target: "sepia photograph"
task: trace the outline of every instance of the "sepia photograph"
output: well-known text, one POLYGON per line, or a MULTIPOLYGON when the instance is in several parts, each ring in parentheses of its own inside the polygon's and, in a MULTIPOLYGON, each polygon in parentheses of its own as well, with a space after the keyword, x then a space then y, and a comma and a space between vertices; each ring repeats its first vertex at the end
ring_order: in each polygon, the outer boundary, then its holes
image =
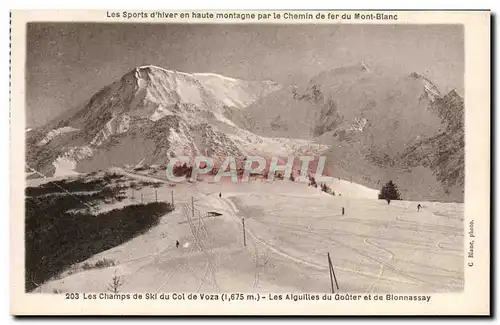
MULTIPOLYGON (((27 21, 25 25, 24 96, 23 146, 24 168, 22 214, 14 217, 23 221, 23 292, 29 295, 60 295, 66 300, 128 301, 141 292, 144 300, 184 300, 196 293, 199 300, 290 301, 357 301, 372 295, 388 302, 429 303, 433 294, 464 294, 467 269, 475 263, 477 223, 489 220, 485 214, 466 219, 466 126, 466 29, 462 23, 302 23, 258 23, 120 22, 108 21, 27 21)), ((123 17, 124 13, 102 12, 103 17, 123 17)), ((477 108, 477 114, 487 113, 487 107, 477 108)))

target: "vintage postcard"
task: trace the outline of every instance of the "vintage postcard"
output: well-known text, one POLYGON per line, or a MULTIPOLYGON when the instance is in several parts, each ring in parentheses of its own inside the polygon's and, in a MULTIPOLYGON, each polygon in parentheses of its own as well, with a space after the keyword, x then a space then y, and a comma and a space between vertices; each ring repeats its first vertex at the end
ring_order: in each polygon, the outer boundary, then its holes
POLYGON ((11 280, 11 314, 22 315, 490 315, 490 11, 294 11, 44 10, 11 12, 11 280))

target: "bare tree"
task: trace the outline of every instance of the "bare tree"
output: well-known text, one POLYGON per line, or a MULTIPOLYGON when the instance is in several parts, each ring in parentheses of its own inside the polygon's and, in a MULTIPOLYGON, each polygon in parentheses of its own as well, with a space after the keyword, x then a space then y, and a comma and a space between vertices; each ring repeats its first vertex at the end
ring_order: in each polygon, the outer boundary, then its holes
POLYGON ((114 272, 114 275, 112 279, 108 284, 107 287, 108 291, 113 293, 117 293, 119 292, 119 288, 124 284, 123 276, 118 276, 116 273, 116 269, 114 272))

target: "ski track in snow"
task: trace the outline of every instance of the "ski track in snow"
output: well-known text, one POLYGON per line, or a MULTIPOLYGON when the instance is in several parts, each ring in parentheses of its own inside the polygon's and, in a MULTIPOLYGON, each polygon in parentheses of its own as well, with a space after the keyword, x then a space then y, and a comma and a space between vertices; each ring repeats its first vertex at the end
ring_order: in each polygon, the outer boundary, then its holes
MULTIPOLYGON (((156 291, 157 293, 164 288, 171 280, 176 273, 183 267, 187 270, 194 276, 200 280, 201 280, 197 287, 196 292, 199 292, 205 283, 208 282, 214 286, 217 290, 217 292, 221 292, 215 278, 215 271, 213 265, 213 259, 209 256, 206 263, 206 267, 204 275, 200 278, 193 269, 189 267, 187 261, 187 257, 172 271, 167 275, 166 280, 156 291), (209 271, 212 276, 212 280, 209 280, 208 277, 209 271)), ((210 237, 204 225, 201 217, 199 218, 200 222, 197 228, 192 219, 189 205, 185 203, 180 203, 182 204, 178 204, 183 210, 184 215, 189 225, 191 233, 197 246, 191 246, 189 253, 194 252, 196 247, 201 251, 205 253, 205 248, 199 236, 200 227, 206 233, 208 241, 210 237)), ((212 255, 213 253, 211 247, 209 250, 212 255)))
MULTIPOLYGON (((300 264, 303 264, 316 269, 323 271, 328 269, 328 265, 323 265, 310 261, 305 260, 291 255, 279 249, 275 246, 270 244, 259 238, 247 227, 247 232, 250 236, 276 254, 300 264)), ((378 276, 370 273, 362 272, 349 269, 341 267, 336 267, 336 269, 353 273, 360 275, 371 277, 378 278, 378 276)), ((359 251, 347 245, 342 244, 342 246, 348 247, 362 255, 368 258, 373 259, 380 263, 384 263, 371 257, 363 253, 359 253, 359 251)), ((234 204, 230 200, 224 199, 224 200, 235 213, 238 211, 234 204)), ((405 276, 412 280, 422 281, 409 276, 405 276)), ((325 237, 332 241, 339 243, 338 241, 335 241, 328 237, 325 237)), ((311 232, 305 231, 303 232, 312 234, 311 232)), ((390 269, 397 271, 394 267, 390 269)), ((397 282, 402 282, 400 281, 396 281, 392 279, 390 280, 397 282)), ((313 232, 313 234, 320 235, 320 234, 313 232)), ((236 213, 234 216, 237 218, 236 213)), ((407 283, 405 280, 403 283, 407 283)), ((293 229, 296 231, 298 229, 293 229)))
MULTIPOLYGON (((305 234, 312 234, 319 237, 324 238, 339 245, 349 249, 362 256, 367 259, 372 260, 376 262, 382 266, 386 266, 396 273, 398 273, 404 277, 416 283, 425 281, 415 278, 406 274, 400 270, 388 265, 386 262, 382 261, 371 256, 367 253, 363 251, 354 248, 337 240, 318 232, 310 231, 305 230, 298 227, 290 227, 291 230, 301 232, 305 234)), ((287 257, 297 262, 305 264, 314 267, 318 267, 318 264, 313 262, 304 260, 300 258, 295 257, 276 249, 281 256, 287 257)), ((372 273, 360 272, 353 269, 341 267, 336 267, 336 269, 357 274, 366 276, 378 279, 379 275, 372 273)), ((286 228, 286 227, 280 224, 267 223, 260 221, 260 223, 272 225, 281 227, 286 228)), ((320 269, 326 269, 327 265, 323 267, 320 267, 320 269)), ((392 278, 391 281, 395 281, 392 278)), ((403 283, 407 283, 405 280, 403 283)))
MULTIPOLYGON (((370 237, 365 237, 364 242, 368 245, 370 245, 384 251, 389 254, 389 259, 385 262, 388 263, 394 259, 395 255, 394 253, 380 246, 373 243, 369 238, 370 237)), ((368 292, 372 292, 375 287, 379 282, 383 274, 385 269, 385 265, 381 263, 380 268, 380 274, 379 272, 377 279, 365 290, 368 292)), ((374 233, 373 235, 378 234, 379 234, 380 230, 381 229, 377 229, 374 233)), ((388 227, 388 224, 387 224, 384 229, 384 233, 387 229, 388 227)))
POLYGON ((197 246, 205 255, 207 259, 207 263, 208 267, 205 273, 206 275, 210 271, 213 283, 217 292, 220 292, 220 289, 217 283, 216 276, 217 268, 216 264, 214 260, 214 255, 211 242, 210 237, 202 218, 200 213, 195 207, 194 212, 196 212, 201 216, 198 218, 200 226, 197 229, 191 215, 193 212, 192 208, 187 204, 183 204, 183 208, 184 214, 189 224, 192 234, 197 246), (202 239, 199 234, 199 229, 201 228, 205 236, 207 243, 208 248, 204 244, 202 239))
MULTIPOLYGON (((326 240, 359 256, 363 259, 377 263, 379 267, 378 272, 367 272, 359 268, 346 265, 337 265, 334 269, 371 279, 366 285, 365 292, 375 292, 380 281, 429 287, 448 288, 447 283, 461 283, 460 272, 448 268, 436 267, 440 277, 446 276, 449 281, 442 283, 426 281, 432 274, 413 271, 408 272, 404 269, 391 265, 392 261, 399 261, 420 267, 431 268, 432 266, 414 261, 397 258, 395 253, 380 243, 386 242, 398 244, 417 245, 419 251, 432 250, 436 254, 441 253, 449 255, 454 249, 443 247, 443 243, 460 235, 456 228, 443 224, 436 224, 406 220, 396 216, 396 221, 368 219, 358 219, 347 216, 335 215, 337 222, 344 222, 376 227, 375 231, 368 235, 361 234, 344 229, 316 229, 315 225, 333 217, 330 215, 315 218, 304 225, 281 222, 279 218, 272 222, 250 218, 246 224, 247 243, 251 244, 251 252, 253 263, 253 282, 251 286, 255 289, 259 288, 261 270, 267 262, 262 263, 259 246, 266 251, 291 261, 323 272, 328 270, 328 265, 300 257, 286 251, 287 247, 280 247, 266 239, 254 226, 261 224, 265 227, 278 227, 291 232, 326 240), (415 229, 443 235, 442 239, 436 241, 433 247, 423 242, 383 237, 388 229, 415 229), (375 251, 362 249, 345 242, 339 236, 353 236, 361 239, 364 244, 375 251), (376 251, 383 252, 387 257, 372 254, 376 251)), ((181 258, 181 262, 167 272, 156 292, 165 289, 180 270, 184 269, 198 281, 195 289, 198 293, 207 284, 214 288, 217 292, 221 292, 216 276, 220 265, 220 252, 214 253, 212 239, 199 207, 216 209, 204 198, 199 198, 194 201, 198 203, 193 211, 190 203, 176 203, 176 207, 181 208, 185 221, 180 223, 188 223, 190 232, 195 244, 191 246, 189 252, 181 258), (197 248, 205 258, 203 276, 196 273, 202 269, 191 267, 187 262, 197 248)), ((241 227, 241 218, 246 216, 231 199, 237 195, 226 194, 224 198, 216 198, 228 216, 225 220, 231 222, 236 226, 241 227)), ((150 259, 156 264, 162 256, 168 256, 174 250, 171 245, 160 252, 123 260, 119 264, 125 265, 143 259, 150 259)), ((132 172, 119 168, 113 168, 115 172, 137 179, 171 184, 165 179, 132 172)), ((279 214, 280 208, 265 212, 270 216, 279 214)), ((181 185, 199 192, 195 184, 185 184, 181 185)), ((292 223, 301 220, 296 216, 288 216, 292 223)), ((143 264, 135 273, 152 264, 143 264)), ((245 197, 253 197, 253 193, 245 193, 245 197)), ((211 194, 203 194, 210 200, 211 194)), ((396 205, 395 209, 406 209, 396 205)), ((289 197, 285 193, 279 197, 289 197)), ((255 200, 261 194, 256 193, 255 200)), ((299 196, 289 195, 298 199, 299 196)), ((374 207, 378 207, 375 201, 374 207)))
MULTIPOLYGON (((215 269, 213 265, 213 261, 208 254, 208 262, 207 260, 205 274, 200 278, 193 269, 188 266, 187 260, 190 254, 195 251, 195 246, 192 245, 186 257, 184 257, 182 262, 173 270, 169 272, 160 286, 155 292, 157 293, 166 287, 181 268, 185 268, 187 270, 196 278, 201 280, 197 288, 198 293, 205 282, 212 284, 217 290, 217 292, 221 292, 215 279, 215 269), (209 270, 212 276, 212 280, 208 279, 209 270)), ((195 212, 198 212, 200 222, 197 228, 190 216, 192 214, 187 212, 191 209, 188 204, 182 203, 176 205, 180 206, 186 210, 184 214, 189 225, 193 236, 198 245, 197 246, 201 251, 205 253, 205 249, 198 235, 201 228, 206 235, 206 239, 210 240, 208 232, 199 212, 195 208, 195 212)), ((173 243, 166 248, 166 249, 154 254, 149 254, 129 259, 124 260, 114 266, 124 265, 144 259, 150 259, 156 262, 163 255, 169 252, 173 249, 173 243)), ((136 179, 151 181, 167 182, 164 179, 128 172, 120 168, 116 168, 114 171, 136 179)), ((135 271, 137 274, 143 267, 148 267, 148 263, 135 271)), ((213 254, 210 243, 209 253, 213 254)))
MULTIPOLYGON (((292 230, 316 235, 317 236, 322 237, 351 250, 369 260, 377 262, 380 266, 380 272, 377 274, 369 274, 351 269, 347 269, 342 267, 335 267, 337 269, 375 278, 375 281, 370 285, 368 289, 373 289, 376 284, 381 280, 385 270, 387 269, 396 274, 406 279, 403 283, 411 282, 409 283, 422 284, 428 286, 436 286, 444 288, 447 286, 437 283, 432 283, 417 277, 391 265, 390 262, 395 258, 395 254, 389 250, 372 242, 370 237, 365 237, 363 241, 365 244, 383 251, 389 255, 386 261, 373 257, 368 253, 350 246, 338 240, 322 234, 318 232, 311 231, 312 223, 307 226, 308 230, 298 227, 288 227, 292 230)), ((261 243, 270 248, 270 250, 282 256, 292 260, 298 263, 306 264, 306 265, 321 269, 328 268, 325 266, 321 266, 314 262, 305 260, 291 255, 284 252, 272 245, 256 237, 247 225, 247 233, 261 243)), ((226 199, 226 201, 236 214, 238 210, 232 201, 226 199)), ((256 222, 286 228, 286 226, 282 224, 277 224, 265 222, 259 220, 256 222)), ((399 282, 392 278, 384 280, 399 282)), ((328 218, 330 217, 324 217, 317 221, 328 218)), ((377 234, 380 230, 379 228, 375 234, 377 234)), ((364 237, 361 235, 355 234, 355 235, 364 237)), ((388 225, 386 222, 386 228, 388 225)))

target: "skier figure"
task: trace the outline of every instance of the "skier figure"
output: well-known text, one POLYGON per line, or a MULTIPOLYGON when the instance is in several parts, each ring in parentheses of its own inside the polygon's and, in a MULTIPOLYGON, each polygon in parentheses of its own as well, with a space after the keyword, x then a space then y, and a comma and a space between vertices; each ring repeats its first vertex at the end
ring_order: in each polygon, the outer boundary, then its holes
POLYGON ((345 211, 344 207, 342 207, 342 215, 344 215, 345 211))
POLYGON ((180 244, 178 240, 176 242, 176 248, 178 248, 180 244))
POLYGON ((219 193, 219 198, 221 198, 221 193, 219 193))
POLYGON ((418 204, 417 208, 417 212, 418 210, 419 212, 422 207, 421 204, 418 204))
POLYGON ((387 202, 389 206, 391 200, 389 199, 387 199, 387 202))

